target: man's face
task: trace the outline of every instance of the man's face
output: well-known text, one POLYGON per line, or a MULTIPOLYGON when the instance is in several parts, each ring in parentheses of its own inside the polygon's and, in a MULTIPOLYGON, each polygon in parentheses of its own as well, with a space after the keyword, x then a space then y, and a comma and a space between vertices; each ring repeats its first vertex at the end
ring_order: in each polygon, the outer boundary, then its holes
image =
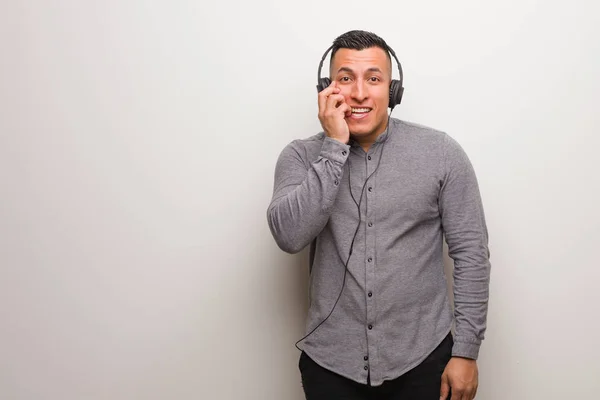
POLYGON ((389 90, 391 78, 391 63, 385 51, 377 46, 367 49, 357 50, 342 48, 336 52, 331 63, 330 72, 331 79, 336 82, 347 104, 352 107, 352 115, 345 117, 350 133, 356 137, 374 139, 385 130, 388 118, 389 90))

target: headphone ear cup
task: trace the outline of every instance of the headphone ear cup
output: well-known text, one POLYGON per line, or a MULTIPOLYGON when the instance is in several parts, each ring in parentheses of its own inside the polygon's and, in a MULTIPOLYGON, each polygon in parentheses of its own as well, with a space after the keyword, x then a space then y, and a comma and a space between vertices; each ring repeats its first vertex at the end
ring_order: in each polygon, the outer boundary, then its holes
POLYGON ((404 89, 400 81, 393 79, 390 85, 389 104, 389 108, 392 108, 401 103, 403 93, 404 89))
POLYGON ((320 92, 326 88, 331 84, 331 80, 328 78, 320 78, 317 86, 318 92, 320 92))

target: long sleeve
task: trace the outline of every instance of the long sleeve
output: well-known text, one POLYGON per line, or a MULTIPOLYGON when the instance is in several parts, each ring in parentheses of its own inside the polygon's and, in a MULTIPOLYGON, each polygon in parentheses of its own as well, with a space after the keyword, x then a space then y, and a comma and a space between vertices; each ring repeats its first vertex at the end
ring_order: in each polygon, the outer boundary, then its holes
POLYGON ((321 231, 327 223, 331 209, 338 192, 343 173, 343 168, 350 151, 350 146, 325 136, 319 155, 316 160, 306 160, 306 153, 297 140, 286 146, 279 156, 275 169, 273 195, 267 213, 268 223, 272 234, 278 246, 284 251, 290 253, 297 253, 307 246, 321 231))
POLYGON ((487 228, 477 180, 474 170, 466 154, 458 143, 447 135, 444 144, 445 177, 441 189, 439 200, 442 223, 450 257, 454 260, 454 295, 456 328, 453 355, 477 359, 486 328, 489 292, 490 269, 487 228))

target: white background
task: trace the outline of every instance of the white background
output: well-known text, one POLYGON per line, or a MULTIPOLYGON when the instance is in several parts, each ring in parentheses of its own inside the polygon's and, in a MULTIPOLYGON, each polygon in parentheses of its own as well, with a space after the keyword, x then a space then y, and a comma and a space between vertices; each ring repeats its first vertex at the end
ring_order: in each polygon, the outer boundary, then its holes
POLYGON ((302 335, 306 305, 307 254, 287 255, 278 249, 269 233, 266 217, 276 158, 287 142, 317 133, 316 75, 319 58, 337 35, 352 29, 370 29, 384 38, 396 51, 405 69, 405 97, 392 116, 446 131, 466 149, 478 174, 489 228, 492 269, 488 330, 480 355, 480 400, 592 399, 600 393, 599 212, 600 5, 592 0, 419 1, 341 2, 303 1, 61 1, 1 2, 0 21, 0 398, 17 400, 52 399, 200 399, 303 400, 294 344, 302 335))

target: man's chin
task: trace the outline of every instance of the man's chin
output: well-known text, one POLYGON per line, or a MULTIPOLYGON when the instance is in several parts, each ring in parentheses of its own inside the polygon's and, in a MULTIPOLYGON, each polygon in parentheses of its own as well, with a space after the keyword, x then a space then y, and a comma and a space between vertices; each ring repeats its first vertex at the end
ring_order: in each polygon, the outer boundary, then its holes
POLYGON ((377 135, 376 131, 380 131, 382 134, 384 130, 385 132, 386 125, 380 125, 374 126, 371 124, 356 124, 348 123, 350 135, 356 138, 366 137, 370 136, 377 135))
POLYGON ((350 135, 356 138, 365 137, 371 135, 373 132, 373 130, 364 128, 362 129, 354 129, 350 128, 350 135))

